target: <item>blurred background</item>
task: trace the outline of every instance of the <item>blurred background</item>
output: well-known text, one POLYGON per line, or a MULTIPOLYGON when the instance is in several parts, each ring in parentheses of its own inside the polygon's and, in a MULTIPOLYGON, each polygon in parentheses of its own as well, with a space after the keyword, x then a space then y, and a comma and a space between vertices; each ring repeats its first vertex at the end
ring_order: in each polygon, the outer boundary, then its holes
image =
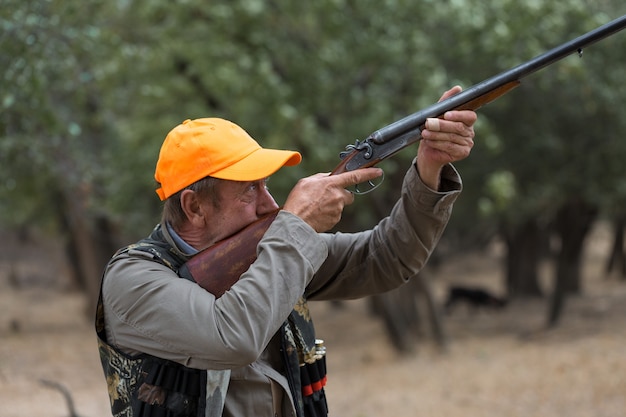
MULTIPOLYGON (((160 146, 169 130, 187 118, 222 117, 241 125, 264 146, 299 150, 304 156, 302 165, 281 170, 268 184, 280 205, 299 177, 332 170, 345 146, 398 119, 436 102, 443 91, 456 84, 468 87, 625 14, 626 8, 622 0, 513 1, 431 0, 320 0, 316 2, 243 0, 0 0, 0 330, 0 417, 36 415, 68 416, 69 397, 83 417, 106 415, 108 402, 92 332, 92 319, 102 268, 115 250, 148 234, 159 220, 161 207, 152 175, 160 146)), ((335 346, 338 384, 330 386, 331 411, 344 416, 379 415, 551 415, 570 405, 567 415, 626 415, 625 391, 626 362, 623 316, 626 299, 626 250, 624 243, 626 188, 626 31, 606 39, 527 78, 517 89, 480 110, 473 155, 456 165, 465 183, 442 241, 426 269, 405 289, 368 300, 318 306, 321 330, 338 337, 335 346), (542 357, 569 358, 537 347, 573 347, 572 333, 585 353, 564 364, 552 361, 557 391, 575 392, 554 403, 541 397, 541 366, 527 382, 529 394, 516 403, 521 388, 514 386, 497 400, 489 393, 511 378, 479 368, 442 383, 435 395, 398 375, 445 375, 473 361, 455 354, 462 342, 475 359, 491 358, 505 371, 542 357), (360 408, 367 399, 383 405, 390 392, 344 392, 362 380, 375 380, 387 376, 404 394, 380 409, 360 408), (594 360, 604 384, 579 396, 567 370, 594 360), (484 377, 489 381, 455 399, 453 394, 468 388, 462 380, 484 377), (501 343, 536 357, 501 357, 501 343), (413 403, 429 405, 420 414, 413 403)), ((402 177, 416 150, 410 149, 381 164, 386 177, 382 186, 350 206, 337 230, 354 231, 370 227, 388 213, 399 194, 402 177)), ((589 382, 589 374, 575 377, 589 382)))

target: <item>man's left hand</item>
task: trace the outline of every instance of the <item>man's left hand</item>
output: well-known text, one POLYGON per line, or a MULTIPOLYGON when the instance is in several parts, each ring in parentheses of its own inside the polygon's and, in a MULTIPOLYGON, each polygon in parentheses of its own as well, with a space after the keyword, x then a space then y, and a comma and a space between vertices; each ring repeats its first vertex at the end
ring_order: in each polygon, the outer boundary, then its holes
MULTIPOLYGON (((460 111, 449 111, 445 113, 442 119, 428 119, 425 125, 426 129, 422 131, 422 139, 419 146, 417 156, 417 163, 418 171, 423 182, 431 188, 437 190, 439 186, 440 175, 442 167, 447 164, 464 159, 468 157, 474 144, 474 131, 473 126, 477 119, 477 114, 469 109, 460 111)), ((439 101, 443 100, 462 91, 461 87, 455 86, 443 94, 439 101)))

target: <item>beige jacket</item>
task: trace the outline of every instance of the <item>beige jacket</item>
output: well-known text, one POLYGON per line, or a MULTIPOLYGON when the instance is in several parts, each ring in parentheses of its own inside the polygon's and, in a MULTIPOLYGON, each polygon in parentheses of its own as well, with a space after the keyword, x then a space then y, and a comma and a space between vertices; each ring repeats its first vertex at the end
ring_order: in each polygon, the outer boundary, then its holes
POLYGON ((103 283, 103 300, 107 337, 111 344, 130 354, 143 352, 199 369, 231 370, 223 416, 295 416, 295 411, 284 373, 276 333, 302 294, 309 300, 351 299, 384 292, 402 285, 424 265, 444 230, 461 187, 460 177, 450 165, 445 168, 442 177, 443 193, 430 190, 420 180, 413 165, 408 171, 403 184, 401 197, 391 214, 370 231, 353 234, 319 234, 297 217, 282 210, 259 243, 257 260, 233 287, 218 299, 191 281, 180 279, 168 268, 151 260, 125 256, 112 263, 105 272, 103 283))

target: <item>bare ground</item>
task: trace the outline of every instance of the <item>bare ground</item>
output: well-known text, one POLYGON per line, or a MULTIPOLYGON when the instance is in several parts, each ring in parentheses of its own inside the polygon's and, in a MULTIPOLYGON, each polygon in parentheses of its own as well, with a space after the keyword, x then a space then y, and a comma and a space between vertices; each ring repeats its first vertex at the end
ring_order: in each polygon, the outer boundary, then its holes
MULTIPOLYGON (((323 302, 312 306, 318 335, 326 340, 330 373, 327 391, 332 416, 361 417, 445 416, 449 417, 514 416, 626 417, 626 282, 602 276, 600 261, 607 252, 605 236, 600 228, 588 246, 583 296, 569 299, 560 326, 548 331, 544 325, 547 308, 546 299, 511 303, 504 311, 471 313, 461 308, 445 319, 448 348, 443 352, 433 341, 425 324, 415 353, 402 356, 395 352, 388 341, 381 322, 369 314, 365 301, 350 301, 340 310, 323 302)), ((107 394, 97 355, 92 323, 84 317, 84 302, 80 294, 69 289, 62 265, 48 262, 43 267, 37 263, 17 264, 15 258, 0 260, 0 417, 69 417, 68 407, 61 393, 41 383, 42 379, 56 381, 71 391, 78 415, 85 417, 109 416, 107 394)), ((502 291, 498 266, 501 255, 495 245, 493 250, 483 256, 469 255, 442 267, 431 281, 438 299, 442 299, 448 282, 481 284, 497 292, 502 291)))

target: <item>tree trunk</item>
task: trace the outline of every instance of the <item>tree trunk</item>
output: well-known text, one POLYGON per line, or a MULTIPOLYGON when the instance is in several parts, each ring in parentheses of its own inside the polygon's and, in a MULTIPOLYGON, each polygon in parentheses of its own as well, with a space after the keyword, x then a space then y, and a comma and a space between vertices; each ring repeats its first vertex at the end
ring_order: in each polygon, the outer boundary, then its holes
POLYGON ((581 267, 584 242, 598 213, 598 208, 576 197, 563 205, 558 212, 554 223, 556 231, 560 239, 561 246, 557 258, 555 283, 550 304, 547 323, 550 328, 557 325, 565 305, 567 294, 579 294, 581 290, 581 267))
POLYGON ((391 291, 371 297, 372 311, 383 320, 388 337, 396 350, 405 354, 414 352, 421 329, 421 321, 418 297, 424 300, 433 337, 440 350, 446 350, 447 342, 443 326, 440 309, 435 301, 426 276, 422 270, 420 273, 412 277, 406 285, 391 291))
POLYGON ((66 235, 66 255, 73 274, 73 279, 77 287, 87 295, 86 314, 89 318, 93 317, 97 300, 99 293, 101 276, 105 265, 116 249, 112 239, 112 233, 109 220, 103 216, 95 218, 86 208, 81 197, 75 194, 69 198, 65 196, 63 192, 57 191, 54 196, 58 206, 58 220, 66 235))
POLYGON ((416 283, 417 290, 422 296, 426 303, 426 307, 428 312, 431 331, 435 341, 440 350, 446 351, 448 342, 444 327, 440 305, 436 301, 428 281, 428 276, 422 271, 413 278, 416 283))
POLYGON ((416 339, 419 332, 419 313, 415 299, 416 295, 414 290, 412 280, 409 283, 401 287, 382 294, 378 294, 371 297, 372 309, 383 321, 385 329, 391 343, 398 352, 406 354, 414 352, 416 344, 416 339))
POLYGON ((545 236, 537 223, 534 219, 530 219, 509 232, 503 232, 507 246, 506 267, 506 277, 508 298, 533 297, 541 296, 541 291, 538 278, 539 264, 541 258, 546 254, 541 252, 543 247, 542 242, 545 236))
POLYGON ((624 248, 624 230, 626 227, 626 217, 622 215, 616 218, 613 224, 614 238, 610 255, 605 268, 606 277, 609 277, 613 271, 617 270, 617 272, 622 279, 626 279, 626 254, 624 248))

